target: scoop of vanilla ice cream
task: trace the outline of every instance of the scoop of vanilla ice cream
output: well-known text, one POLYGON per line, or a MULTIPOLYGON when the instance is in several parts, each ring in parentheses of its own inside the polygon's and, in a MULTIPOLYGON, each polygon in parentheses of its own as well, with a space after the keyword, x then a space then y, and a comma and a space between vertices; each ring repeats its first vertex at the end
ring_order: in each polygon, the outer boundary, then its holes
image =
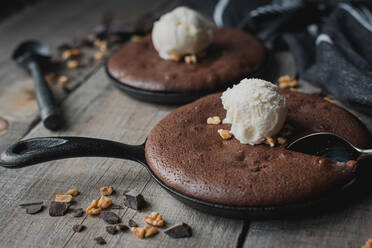
POLYGON ((231 133, 243 144, 248 144, 253 145, 261 143, 266 139, 278 133, 281 129, 285 121, 287 113, 285 97, 279 94, 279 90, 277 86, 267 81, 253 78, 251 79, 242 79, 239 84, 235 85, 224 92, 221 97, 223 106, 227 111, 226 117, 223 122, 231 124, 231 133))
POLYGON ((197 12, 187 7, 177 7, 172 11, 167 13, 154 23, 152 33, 152 38, 153 44, 158 53, 161 58, 166 59, 170 58, 169 54, 172 52, 178 54, 178 55, 193 54, 200 52, 207 48, 212 41, 213 37, 213 23, 197 12))

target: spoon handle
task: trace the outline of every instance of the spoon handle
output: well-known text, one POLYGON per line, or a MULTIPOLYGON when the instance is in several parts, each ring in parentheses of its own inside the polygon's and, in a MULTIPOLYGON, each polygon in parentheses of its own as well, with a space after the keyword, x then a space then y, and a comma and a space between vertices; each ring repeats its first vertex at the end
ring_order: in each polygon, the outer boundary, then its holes
POLYGON ((56 102, 55 102, 53 94, 46 81, 45 81, 38 62, 34 61, 30 61, 28 65, 33 77, 35 88, 35 93, 37 102, 39 107, 41 118, 45 127, 51 130, 56 130, 61 127, 62 123, 61 112, 56 102))
POLYGON ((1 154, 0 161, 0 165, 7 168, 19 168, 45 162, 68 158, 85 157, 107 157, 127 159, 139 162, 144 165, 146 162, 143 145, 130 145, 108 140, 79 137, 44 137, 42 138, 36 138, 19 141, 11 146, 1 154))
POLYGON ((362 156, 363 154, 363 157, 367 156, 369 156, 367 157, 372 156, 372 149, 358 149, 358 150, 361 154, 362 156))

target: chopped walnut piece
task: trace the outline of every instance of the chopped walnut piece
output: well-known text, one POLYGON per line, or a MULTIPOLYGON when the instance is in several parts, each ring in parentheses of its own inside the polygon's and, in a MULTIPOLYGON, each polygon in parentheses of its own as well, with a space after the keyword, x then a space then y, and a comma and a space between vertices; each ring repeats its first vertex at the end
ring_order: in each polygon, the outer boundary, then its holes
POLYGON ((103 52, 107 51, 108 49, 107 42, 106 41, 102 41, 100 45, 99 44, 99 49, 103 52))
POLYGON ((266 143, 270 145, 270 147, 274 147, 275 145, 275 140, 271 137, 269 138, 267 138, 265 142, 266 143))
POLYGON ((197 62, 197 57, 194 55, 188 55, 184 57, 184 60, 186 64, 196 64, 197 62))
POLYGON ((144 221, 148 224, 155 226, 162 227, 160 226, 164 226, 164 222, 162 218, 162 216, 161 214, 156 212, 152 212, 152 213, 145 217, 144 221))
POLYGON ((134 227, 131 228, 132 233, 133 233, 139 238, 147 238, 152 236, 158 233, 158 232, 157 228, 147 225, 146 226, 142 228, 134 227))
POLYGON ((98 201, 98 199, 94 199, 96 200, 93 200, 91 204, 90 204, 86 210, 86 213, 90 215, 95 215, 100 214, 101 210, 98 206, 99 199, 98 201))
POLYGON ((277 141, 280 145, 286 144, 287 140, 287 139, 283 137, 279 137, 278 136, 277 141))
POLYGON ((169 59, 174 61, 178 61, 177 62, 181 60, 182 59, 182 55, 181 55, 177 53, 172 51, 172 52, 169 53, 169 59))
POLYGON ((81 55, 81 51, 78 49, 69 49, 71 50, 67 50, 62 53, 62 58, 65 60, 69 59, 73 57, 77 57, 81 55))
POLYGON ((101 187, 100 190, 101 195, 108 196, 106 195, 111 195, 113 192, 113 187, 111 186, 104 186, 106 187, 101 187))
POLYGON ((57 202, 64 202, 68 203, 72 201, 72 196, 68 194, 60 193, 56 195, 55 200, 57 202))
POLYGON ((218 129, 217 131, 222 138, 223 139, 228 139, 232 138, 232 135, 230 131, 228 130, 222 129, 218 129))
POLYGON ((70 189, 66 192, 66 196, 67 195, 75 196, 79 194, 79 192, 76 188, 72 188, 70 189))
POLYGON ((362 248, 372 248, 372 239, 368 239, 368 240, 362 248))
POLYGON ((145 40, 143 36, 135 35, 133 35, 130 37, 130 41, 133 42, 143 42, 145 40))
POLYGON ((221 120, 219 116, 214 116, 212 117, 208 117, 207 122, 207 124, 216 125, 220 124, 221 122, 221 120))
POLYGON ((104 52, 107 51, 108 47, 107 46, 107 42, 102 40, 97 40, 99 39, 95 40, 93 44, 100 49, 100 51, 104 52))
POLYGON ((109 208, 107 207, 111 206, 112 202, 112 199, 103 195, 102 195, 98 202, 98 207, 100 207, 102 209, 109 208))
POLYGON ((56 74, 52 72, 51 72, 49 73, 47 73, 44 77, 45 80, 49 82, 51 82, 54 78, 55 80, 56 74))
POLYGON ((281 76, 278 81, 279 81, 279 86, 281 89, 294 88, 298 86, 298 83, 296 79, 289 77, 291 76, 286 75, 285 76, 281 76))
POLYGON ((76 60, 69 60, 67 63, 67 68, 71 69, 75 69, 78 68, 79 64, 80 63, 76 60))
POLYGON ((94 59, 99 60, 103 59, 104 55, 103 52, 99 52, 101 51, 97 52, 94 54, 94 59))
POLYGON ((89 215, 97 215, 101 213, 101 209, 99 208, 89 208, 91 209, 86 209, 86 213, 89 215))
POLYGON ((333 103, 334 102, 332 98, 328 97, 324 97, 323 99, 331 103, 333 103))
POLYGON ((68 78, 67 76, 60 76, 58 79, 58 83, 62 84, 63 85, 67 83, 69 79, 68 78))

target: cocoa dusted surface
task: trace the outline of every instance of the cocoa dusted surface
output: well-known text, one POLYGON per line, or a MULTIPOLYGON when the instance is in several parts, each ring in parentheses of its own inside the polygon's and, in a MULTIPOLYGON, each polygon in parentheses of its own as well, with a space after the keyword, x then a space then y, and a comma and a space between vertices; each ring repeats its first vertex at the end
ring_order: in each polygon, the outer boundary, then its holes
POLYGON ((161 59, 152 44, 151 35, 147 35, 142 42, 130 42, 126 44, 117 52, 111 56, 108 62, 108 70, 111 75, 119 81, 130 86, 146 90, 155 91, 178 92, 186 92, 208 90, 223 89, 233 84, 259 70, 263 64, 266 56, 266 51, 263 45, 258 40, 248 33, 236 29, 226 28, 219 28, 214 30, 214 39, 212 44, 208 47, 206 57, 200 59, 197 64, 187 64, 183 62, 177 62, 161 59))
MULTIPOLYGON (((171 113, 154 127, 147 140, 145 150, 147 162, 155 174, 164 182, 178 191, 193 197, 210 202, 238 206, 252 206, 284 204, 307 199, 318 195, 349 180, 354 175, 355 166, 337 165, 332 161, 327 159, 286 150, 284 146, 271 148, 267 145, 259 145, 253 146, 240 144, 235 138, 224 140, 216 132, 220 128, 230 129, 230 125, 225 124, 217 125, 206 125, 206 118, 217 115, 224 119, 226 112, 221 105, 220 94, 213 94, 192 103, 179 108, 171 113)), ((353 144, 362 148, 368 145, 368 133, 356 118, 344 110, 316 96, 284 90, 282 94, 286 96, 288 109, 287 123, 292 125, 295 129, 290 141, 302 136, 313 132, 324 131, 333 132, 350 140, 353 144)))

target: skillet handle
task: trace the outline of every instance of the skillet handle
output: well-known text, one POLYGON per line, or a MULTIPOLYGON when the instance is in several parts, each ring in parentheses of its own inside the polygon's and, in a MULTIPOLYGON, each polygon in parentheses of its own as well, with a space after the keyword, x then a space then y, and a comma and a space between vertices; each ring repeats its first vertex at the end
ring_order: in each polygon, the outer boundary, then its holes
POLYGON ((146 162, 144 152, 144 145, 129 145, 113 141, 99 139, 79 137, 45 137, 41 138, 36 138, 20 141, 12 145, 1 154, 0 165, 7 168, 20 168, 44 162, 68 158, 85 157, 108 157, 133 160, 142 163, 142 164, 146 162))

